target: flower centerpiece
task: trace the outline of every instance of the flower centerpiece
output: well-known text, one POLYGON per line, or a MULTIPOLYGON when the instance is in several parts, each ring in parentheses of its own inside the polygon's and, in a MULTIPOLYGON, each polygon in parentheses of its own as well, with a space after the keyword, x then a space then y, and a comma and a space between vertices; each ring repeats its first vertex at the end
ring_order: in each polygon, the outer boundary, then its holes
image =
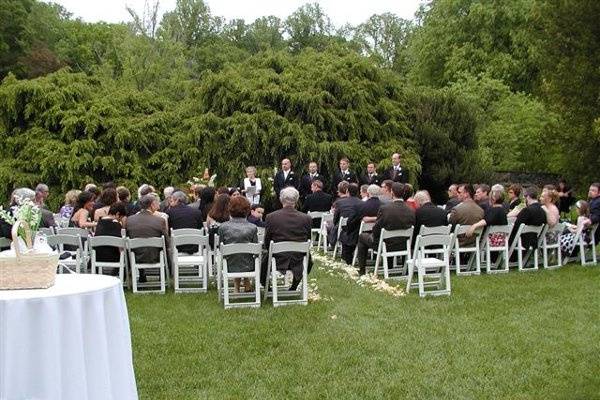
MULTIPOLYGON (((38 205, 37 205, 29 198, 18 198, 16 200, 17 205, 11 207, 9 211, 5 210, 0 205, 0 218, 9 224, 14 226, 17 221, 25 222, 31 231, 32 236, 35 236, 35 234, 39 229, 41 221, 41 211, 38 205)), ((18 230, 18 237, 22 239, 25 243, 26 239, 26 234, 25 227, 21 225, 18 230)))
POLYGON ((210 187, 214 187, 215 181, 217 177, 216 173, 211 176, 209 173, 209 169, 205 167, 204 171, 203 176, 200 178, 194 176, 191 180, 188 181, 189 186, 202 185, 210 187))

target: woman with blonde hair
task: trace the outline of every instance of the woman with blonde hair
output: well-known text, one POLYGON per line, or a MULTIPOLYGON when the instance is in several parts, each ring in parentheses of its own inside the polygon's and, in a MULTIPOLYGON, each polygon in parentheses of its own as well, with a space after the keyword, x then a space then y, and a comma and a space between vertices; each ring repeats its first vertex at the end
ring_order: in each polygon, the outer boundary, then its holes
POLYGON ((256 177, 257 171, 255 166, 248 166, 245 171, 247 176, 248 177, 244 178, 241 186, 242 192, 250 203, 250 205, 255 205, 260 203, 260 195, 262 190, 262 186, 261 179, 256 177))
POLYGON ((60 208, 59 213, 62 219, 70 220, 70 219, 77 204, 79 194, 82 192, 74 189, 67 192, 65 196, 65 200, 64 205, 60 208))

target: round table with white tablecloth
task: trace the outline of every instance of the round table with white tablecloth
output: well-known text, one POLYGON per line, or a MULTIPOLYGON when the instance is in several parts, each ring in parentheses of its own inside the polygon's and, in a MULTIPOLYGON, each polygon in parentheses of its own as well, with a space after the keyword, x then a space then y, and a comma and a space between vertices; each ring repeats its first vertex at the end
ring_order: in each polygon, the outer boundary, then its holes
POLYGON ((68 274, 56 276, 56 284, 49 289, 0 291, 0 400, 40 399, 49 400, 126 400, 138 398, 132 361, 131 340, 127 310, 121 281, 111 276, 68 274))

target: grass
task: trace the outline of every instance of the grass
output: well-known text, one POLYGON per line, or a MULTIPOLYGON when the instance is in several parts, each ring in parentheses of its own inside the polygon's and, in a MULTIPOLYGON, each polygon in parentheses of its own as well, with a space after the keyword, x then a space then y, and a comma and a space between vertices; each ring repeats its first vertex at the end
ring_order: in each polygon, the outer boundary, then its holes
POLYGON ((401 399, 600 399, 600 267, 567 266, 559 270, 452 278, 452 297, 421 299, 414 293, 402 298, 393 298, 316 270, 320 294, 333 300, 275 309, 270 302, 257 309, 223 310, 214 289, 207 294, 127 295, 133 343, 134 363, 140 399, 401 399))

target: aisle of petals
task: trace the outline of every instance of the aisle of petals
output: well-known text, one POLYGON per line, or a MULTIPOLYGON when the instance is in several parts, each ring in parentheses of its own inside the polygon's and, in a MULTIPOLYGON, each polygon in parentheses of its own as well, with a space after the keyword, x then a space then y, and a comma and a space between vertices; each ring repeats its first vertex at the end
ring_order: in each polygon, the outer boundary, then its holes
POLYGON ((334 260, 330 257, 317 252, 312 252, 312 258, 320 264, 322 269, 331 276, 339 276, 355 283, 361 286, 377 291, 385 293, 394 297, 401 297, 406 295, 405 291, 400 287, 390 285, 386 282, 374 274, 359 275, 358 270, 357 269, 342 262, 334 260))

